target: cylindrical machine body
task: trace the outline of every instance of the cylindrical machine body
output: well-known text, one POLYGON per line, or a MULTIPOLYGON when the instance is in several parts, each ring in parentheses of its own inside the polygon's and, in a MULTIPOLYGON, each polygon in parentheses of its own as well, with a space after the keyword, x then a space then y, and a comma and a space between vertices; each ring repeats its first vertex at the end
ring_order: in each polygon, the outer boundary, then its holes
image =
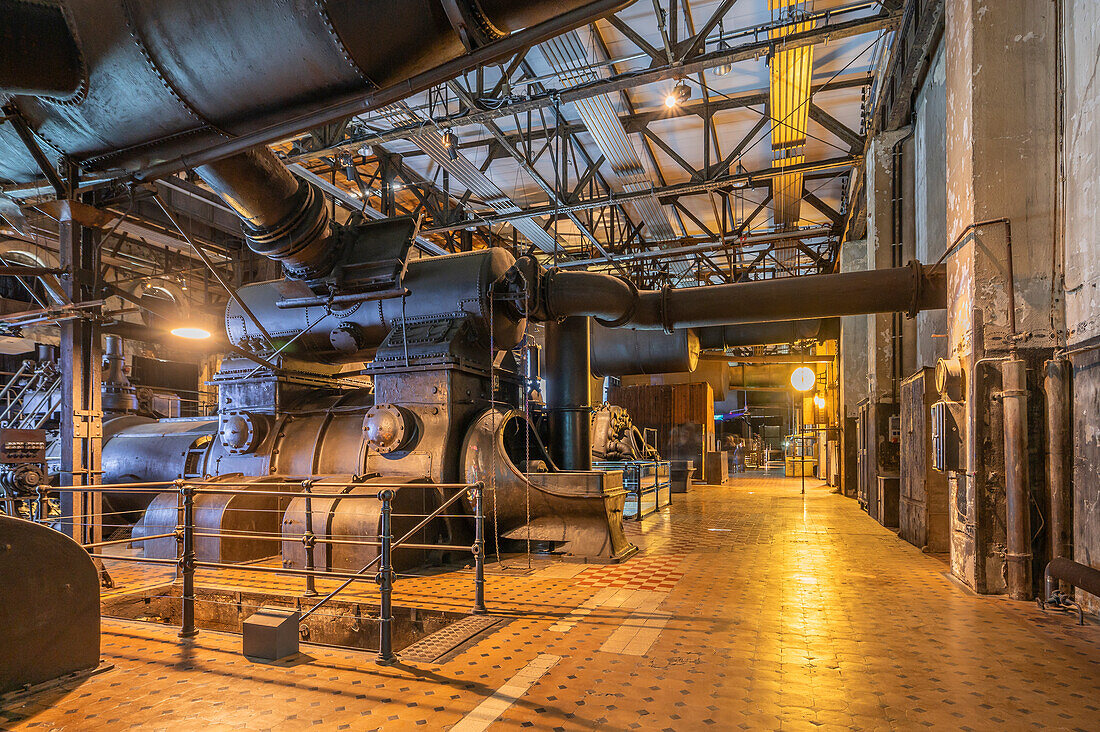
POLYGON ((1006 485, 1006 577, 1008 594, 1015 599, 1028 599, 1032 598, 1031 571, 1031 552, 1029 487, 1027 479, 1027 443, 1026 420, 1027 399, 1026 380, 1026 363, 1019 359, 1010 359, 1002 363, 1002 393, 1004 416, 1005 479, 1006 485))
MULTIPOLYGON (((293 121, 311 119, 301 130, 329 121, 320 108, 353 100, 374 89, 392 87, 462 56, 467 49, 439 0, 335 0, 291 5, 283 0, 68 0, 63 4, 71 21, 72 36, 55 38, 63 24, 55 17, 48 27, 29 26, 29 36, 14 32, 37 51, 21 56, 0 52, 5 65, 0 81, 12 79, 12 91, 65 93, 73 86, 72 38, 77 39, 85 74, 86 94, 76 103, 62 105, 33 97, 16 97, 15 104, 37 134, 58 152, 93 169, 125 166, 129 171, 203 151, 225 140, 293 121)), ((586 15, 587 0, 484 1, 456 3, 477 43, 492 43, 500 34, 579 10, 570 27, 587 23, 611 9, 603 2, 586 15)), ((40 173, 10 124, 0 124, 0 180, 29 181, 40 173)))
POLYGON ((590 417, 591 398, 590 389, 590 323, 587 317, 570 317, 546 326, 546 358, 547 404, 550 422, 551 457, 560 469, 567 470, 591 470, 590 417))
POLYGON ((668 334, 659 331, 624 328, 609 328, 593 323, 591 327, 591 365, 593 376, 617 376, 685 372, 694 372, 699 360, 699 340, 694 331, 687 329, 668 334))
MULTIPOLYGON (((508 271, 515 259, 506 251, 496 247, 468 253, 420 259, 409 263, 403 282, 407 296, 337 306, 330 312, 323 306, 279 308, 281 280, 240 287, 238 294, 280 345, 291 339, 297 339, 283 352, 298 358, 332 363, 362 360, 384 340, 397 321, 456 312, 467 313, 475 319, 488 345, 491 322, 493 345, 499 350, 514 347, 522 337, 526 322, 509 309, 501 307, 492 299, 491 285, 508 271), (342 335, 351 337, 333 338, 333 330, 342 335)), ((263 348, 266 344, 256 324, 232 301, 226 311, 226 330, 230 342, 241 348, 263 348)))
POLYGON ((1056 359, 1045 362, 1044 388, 1046 400, 1046 416, 1047 448, 1046 461, 1047 483, 1050 493, 1050 516, 1051 558, 1072 557, 1072 526, 1070 517, 1071 505, 1067 475, 1067 456, 1070 450, 1068 437, 1070 429, 1070 396, 1071 372, 1068 359, 1056 359))

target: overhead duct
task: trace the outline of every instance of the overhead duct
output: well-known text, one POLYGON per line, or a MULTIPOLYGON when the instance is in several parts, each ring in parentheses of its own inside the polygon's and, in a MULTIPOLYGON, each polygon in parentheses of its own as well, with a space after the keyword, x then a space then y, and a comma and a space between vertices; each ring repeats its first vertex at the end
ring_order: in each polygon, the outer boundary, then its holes
POLYGON ((296 278, 312 278, 327 275, 335 264, 329 232, 329 215, 322 192, 311 184, 293 176, 283 163, 266 147, 259 147, 200 167, 195 170, 240 216, 249 247, 255 252, 280 262, 289 276, 296 278))
POLYGON ((804 340, 826 341, 839 338, 839 318, 820 318, 822 319, 792 320, 741 324, 728 326, 715 326, 696 329, 699 340, 700 348, 705 350, 714 349, 723 350, 729 348, 773 345, 793 343, 804 340))
POLYGON ((624 328, 609 328, 593 323, 591 330, 591 373, 596 376, 616 376, 686 372, 693 372, 698 365, 700 349, 699 340, 694 331, 687 329, 668 334, 659 331, 624 328))
POLYGON ((915 261, 906 267, 678 289, 665 288, 659 291, 639 291, 631 282, 606 274, 560 270, 544 271, 532 257, 522 257, 517 263, 515 282, 533 283, 536 292, 514 296, 515 304, 526 302, 520 297, 529 297, 531 316, 537 319, 555 319, 575 315, 587 315, 610 327, 628 326, 640 329, 662 329, 669 331, 686 328, 889 312, 916 312, 947 307, 946 272, 943 266, 926 267, 915 261))
MULTIPOLYGON (((630 193, 652 191, 653 183, 645 169, 615 110, 609 95, 597 95, 573 103, 585 126, 621 184, 621 190, 630 193)), ((575 86, 598 81, 600 77, 595 72, 579 31, 572 31, 543 43, 540 50, 564 86, 575 86)), ((645 224, 649 238, 658 241, 672 240, 675 236, 665 211, 656 196, 651 193, 633 201, 631 205, 645 224)))
POLYGON ((0 92, 64 99, 70 99, 81 90, 84 77, 81 55, 66 21, 63 7, 25 0, 0 0, 0 62, 0 92))
MULTIPOLYGON (((621 0, 541 0, 520 3, 497 0, 453 3, 449 0, 332 0, 295 6, 292 13, 281 0, 192 0, 90 0, 65 3, 71 32, 58 38, 60 20, 13 29, 20 43, 0 44, 0 92, 65 94, 73 87, 72 48, 78 48, 87 82, 77 103, 63 105, 32 96, 16 96, 12 104, 36 135, 57 153, 91 170, 153 170, 160 174, 214 159, 365 110, 364 99, 405 96, 451 78, 476 64, 493 62, 515 52, 516 43, 539 43, 558 33, 584 25, 624 4, 621 0), (42 52, 20 55, 25 47, 62 50, 61 73, 49 72, 42 83, 18 85, 48 69, 42 52), (449 11, 456 4, 463 21, 452 25, 449 11)), ((39 169, 11 124, 0 124, 0 179, 27 183, 40 175, 39 169)), ((5 1, 2 6, 6 31, 10 13, 24 3, 5 1)))

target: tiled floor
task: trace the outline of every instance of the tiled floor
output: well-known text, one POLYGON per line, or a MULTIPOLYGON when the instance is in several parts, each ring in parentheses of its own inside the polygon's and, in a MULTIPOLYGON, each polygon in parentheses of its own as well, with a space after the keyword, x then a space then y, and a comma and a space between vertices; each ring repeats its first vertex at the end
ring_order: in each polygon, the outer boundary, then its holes
MULTIPOLYGON (((643 551, 623 566, 583 567, 536 562, 534 571, 490 575, 488 593, 491 610, 512 620, 444 664, 375 665, 370 654, 307 646, 304 655, 289 662, 262 665, 241 657, 239 636, 202 632, 194 644, 181 647, 172 628, 126 621, 104 620, 103 657, 114 668, 17 702, 0 712, 0 727, 16 729, 398 729, 534 729, 686 730, 862 728, 867 729, 1100 729, 1100 624, 1077 627, 1069 616, 1043 615, 1031 604, 974 596, 945 576, 946 565, 899 540, 859 511, 855 503, 815 485, 799 496, 798 481, 750 476, 736 476, 727 487, 698 486, 660 515, 627 527, 643 551)), ((471 598, 468 573, 452 573, 399 582, 397 602, 466 608, 471 598)))

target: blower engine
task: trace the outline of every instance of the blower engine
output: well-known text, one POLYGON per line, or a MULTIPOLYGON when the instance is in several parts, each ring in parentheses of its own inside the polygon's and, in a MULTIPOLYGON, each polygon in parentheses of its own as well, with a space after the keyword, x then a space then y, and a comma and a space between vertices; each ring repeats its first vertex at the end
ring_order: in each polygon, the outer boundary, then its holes
MULTIPOLYGON (((353 484, 349 492, 376 492, 371 482, 397 483, 395 514, 426 514, 445 498, 432 484, 484 482, 486 511, 498 533, 490 542, 527 541, 587 561, 618 561, 636 551, 623 534, 621 517, 625 495, 620 472, 558 470, 526 415, 521 412, 523 377, 514 347, 522 341, 526 320, 511 304, 513 257, 501 248, 408 261, 416 222, 403 218, 351 225, 335 232, 343 264, 313 279, 287 279, 244 286, 237 291, 247 310, 232 302, 225 313, 228 337, 238 347, 274 352, 264 356, 276 369, 242 358, 226 358, 214 380, 219 392, 218 417, 158 420, 127 415, 108 422, 103 450, 104 483, 204 478, 271 489, 300 490, 300 481, 314 476, 313 532, 320 535, 377 535, 380 505, 372 500, 341 500, 323 475, 353 484), (339 372, 341 362, 366 362, 366 367, 350 376, 339 372)), ((282 532, 284 564, 301 568, 305 510, 302 498, 200 495, 195 498, 200 533, 282 532)), ((145 509, 133 533, 134 538, 170 532, 178 523, 177 493, 105 495, 114 508, 145 509)), ((246 562, 272 553, 269 541, 200 537, 195 549, 202 560, 246 562)), ((374 557, 375 547, 341 546, 318 552, 318 567, 357 570, 374 557)), ((451 517, 426 528, 418 543, 465 541, 473 522, 451 517)), ((147 556, 176 556, 172 538, 144 542, 147 556)), ((427 559, 410 552, 401 557, 407 567, 427 559)))

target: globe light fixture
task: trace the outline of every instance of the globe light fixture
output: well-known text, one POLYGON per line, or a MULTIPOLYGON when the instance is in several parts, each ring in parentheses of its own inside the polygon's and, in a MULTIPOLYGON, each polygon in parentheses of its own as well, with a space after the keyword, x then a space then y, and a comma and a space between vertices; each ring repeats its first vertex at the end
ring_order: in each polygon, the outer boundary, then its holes
POLYGON ((797 391, 804 392, 813 388, 816 381, 816 375, 812 368, 801 366, 792 372, 790 380, 792 385, 797 391))

